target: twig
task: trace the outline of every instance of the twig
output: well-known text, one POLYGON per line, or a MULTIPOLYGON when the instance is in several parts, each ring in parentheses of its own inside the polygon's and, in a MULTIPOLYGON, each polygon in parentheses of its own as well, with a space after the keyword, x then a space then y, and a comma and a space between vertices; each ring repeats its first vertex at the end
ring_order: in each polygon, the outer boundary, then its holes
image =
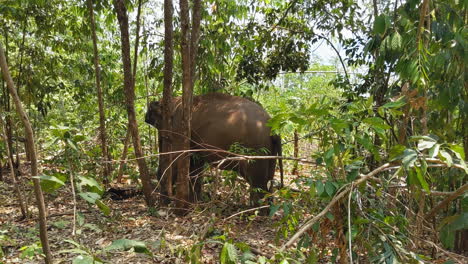
POLYGON ((263 206, 252 208, 245 210, 242 211, 234 214, 224 219, 223 221, 225 221, 236 216, 247 212, 254 211, 256 210, 270 207, 269 205, 265 205, 263 206))

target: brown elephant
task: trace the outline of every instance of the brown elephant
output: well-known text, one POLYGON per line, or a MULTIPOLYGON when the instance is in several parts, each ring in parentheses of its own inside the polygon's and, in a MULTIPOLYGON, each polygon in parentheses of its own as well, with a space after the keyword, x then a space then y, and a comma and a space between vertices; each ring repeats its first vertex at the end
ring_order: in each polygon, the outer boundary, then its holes
MULTIPOLYGON (((192 129, 191 140, 191 149, 218 149, 223 151, 202 151, 192 155, 190 169, 193 187, 196 195, 200 195, 202 182, 195 177, 202 169, 204 164, 219 161, 229 156, 225 151, 230 150, 235 143, 245 149, 254 150, 256 155, 264 155, 281 156, 281 138, 276 135, 271 135, 271 129, 267 125, 267 121, 271 118, 268 114, 260 105, 245 98, 217 93, 212 93, 193 97, 193 108, 191 124, 192 129)), ((252 161, 225 161, 220 168, 224 170, 234 170, 247 180, 251 187, 250 199, 253 204, 258 204, 258 200, 263 198, 263 192, 257 190, 268 191, 268 182, 273 180, 276 163, 275 159, 261 159, 252 161)), ((162 111, 160 102, 156 101, 149 104, 145 118, 145 122, 159 129, 162 122, 162 111)), ((172 122, 175 129, 181 120, 182 115, 181 98, 177 96, 174 100, 174 108, 172 122)), ((280 158, 279 162, 282 181, 283 175, 282 162, 280 158)), ((173 136, 173 142, 178 140, 177 128, 173 136)))

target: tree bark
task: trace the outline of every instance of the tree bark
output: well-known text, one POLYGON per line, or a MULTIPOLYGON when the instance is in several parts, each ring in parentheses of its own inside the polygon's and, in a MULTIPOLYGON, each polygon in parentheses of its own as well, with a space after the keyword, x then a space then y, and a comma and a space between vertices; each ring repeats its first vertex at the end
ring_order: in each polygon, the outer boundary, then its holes
POLYGON ((121 33, 121 43, 124 77, 124 86, 126 106, 128 115, 129 127, 133 141, 135 155, 141 176, 143 192, 147 206, 153 206, 155 202, 153 195, 152 197, 153 186, 151 182, 147 165, 143 155, 138 128, 136 120, 136 116, 134 104, 135 95, 134 86, 130 56, 130 45, 128 28, 129 30, 127 11, 124 0, 114 0, 114 7, 116 11, 121 33))
POLYGON ((138 0, 138 5, 136 21, 136 34, 134 50, 133 73, 133 78, 134 84, 133 84, 135 87, 136 79, 137 67, 138 55, 138 51, 140 35, 139 33, 140 31, 140 17, 141 13, 142 1, 140 0, 138 0))
POLYGON ((39 214, 38 220, 39 222, 40 239, 42 244, 43 253, 45 256, 45 263, 52 263, 52 255, 49 246, 47 233, 46 210, 44 199, 39 179, 33 177, 38 176, 38 167, 33 131, 29 119, 23 107, 14 85, 14 84, 9 71, 2 45, 0 43, 0 66, 2 70, 3 76, 7 83, 7 86, 16 106, 16 110, 22 121, 25 128, 25 133, 27 142, 26 147, 27 145, 26 151, 30 153, 31 161, 31 174, 33 182, 35 195, 39 214))
MULTIPOLYGON (((172 120, 171 116, 173 107, 172 102, 173 57, 174 53, 173 45, 173 7, 172 0, 164 0, 164 17, 165 35, 164 58, 165 65, 164 66, 164 85, 162 103, 162 129, 159 133, 161 140, 159 140, 160 148, 160 153, 168 153, 172 152, 172 120)), ((161 200, 165 203, 169 202, 169 198, 173 196, 172 188, 173 188, 172 176, 173 174, 171 164, 174 157, 170 154, 160 156, 160 161, 158 173, 162 183, 161 190, 163 195, 161 200), (166 176, 161 174, 166 170, 166 176)))
MULTIPOLYGON (((298 158, 299 154, 299 140, 297 128, 294 132, 294 155, 293 153, 294 158, 298 158)), ((298 175, 298 161, 295 161, 294 164, 292 172, 293 175, 298 175)))
POLYGON ((93 4, 93 0, 87 0, 92 36, 93 44, 94 56, 95 78, 96 84, 99 114, 101 147, 102 154, 102 158, 104 162, 103 171, 103 178, 105 185, 108 185, 110 181, 110 164, 108 160, 107 135, 106 130, 105 117, 103 96, 100 82, 101 76, 100 72, 99 57, 97 43, 96 27, 95 22, 93 4))
MULTIPOLYGON (((182 70, 182 85, 183 89, 182 100, 182 119, 178 131, 180 131, 180 138, 176 141, 179 142, 177 150, 188 150, 190 147, 190 140, 191 128, 190 124, 191 116, 191 104, 193 91, 192 88, 192 80, 190 40, 190 35, 189 8, 187 0, 179 0, 180 9, 181 31, 181 44, 182 70)), ((189 194, 189 179, 190 156, 186 153, 181 156, 177 163, 177 169, 178 171, 176 187, 176 205, 179 210, 176 211, 180 214, 184 214, 183 209, 188 208, 190 199, 189 194)))
MULTIPOLYGON (((190 150, 191 126, 191 115, 193 92, 195 77, 195 68, 200 32, 201 10, 201 0, 193 0, 192 19, 192 26, 190 32, 189 11, 188 0, 180 0, 181 38, 181 47, 182 67, 183 71, 182 80, 183 91, 182 98, 182 121, 180 126, 181 136, 180 142, 178 150, 190 150)), ((189 206, 188 201, 192 200, 189 189, 190 177, 189 173, 190 169, 190 154, 183 154, 177 164, 178 171, 177 180, 177 197, 176 206, 179 208, 186 208, 189 206)), ((181 209, 179 213, 184 213, 181 209)))

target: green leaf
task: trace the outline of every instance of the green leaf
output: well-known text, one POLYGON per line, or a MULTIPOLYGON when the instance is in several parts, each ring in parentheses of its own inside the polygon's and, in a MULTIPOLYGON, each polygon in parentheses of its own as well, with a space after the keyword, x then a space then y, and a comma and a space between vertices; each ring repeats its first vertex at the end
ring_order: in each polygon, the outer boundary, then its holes
POLYGON ((400 108, 405 105, 406 105, 406 99, 403 95, 403 97, 401 97, 397 100, 392 102, 389 102, 383 105, 382 108, 391 109, 396 109, 400 108))
POLYGON ((77 194, 85 200, 92 204, 96 204, 96 200, 98 200, 101 196, 99 194, 90 192, 81 192, 77 194))
POLYGON ((416 161, 418 156, 417 152, 411 149, 407 149, 403 152, 402 159, 402 163, 405 169, 408 170, 409 168, 409 167, 413 166, 414 162, 416 161))
POLYGON ((101 195, 104 193, 104 189, 103 188, 94 178, 82 176, 81 175, 77 177, 80 181, 79 185, 80 187, 84 186, 88 186, 90 191, 98 194, 101 195))
POLYGON ((425 137, 427 138, 421 139, 418 142, 417 148, 418 146, 418 150, 422 151, 423 150, 432 148, 435 144, 436 146, 437 141, 429 137, 425 137))
POLYGON ((40 179, 40 183, 43 190, 47 193, 52 193, 56 191, 58 189, 65 185, 66 175, 58 173, 57 173, 53 175, 55 176, 44 175, 38 176, 33 176, 33 178, 35 178, 40 179))
POLYGON ((52 181, 58 183, 62 186, 66 184, 61 180, 54 176, 42 175, 40 176, 33 176, 33 178, 35 178, 45 181, 52 181))
POLYGON ((110 207, 105 204, 100 200, 96 200, 96 204, 103 214, 107 216, 110 215, 111 210, 110 207))
POLYGON ((439 150, 441 146, 440 144, 435 144, 434 146, 429 149, 429 153, 428 153, 431 158, 435 158, 439 153, 439 150))
POLYGON ((138 253, 143 253, 148 255, 152 255, 152 254, 149 250, 144 242, 134 240, 124 239, 120 239, 112 242, 113 243, 104 249, 106 251, 111 251, 115 250, 120 251, 126 251, 131 249, 135 249, 133 250, 138 253))
POLYGON ((459 159, 464 160, 465 160, 465 155, 463 146, 458 145, 454 144, 452 144, 451 143, 450 148, 456 155, 459 159))
POLYGON ((389 157, 390 161, 393 161, 401 157, 406 149, 406 147, 402 145, 396 145, 392 147, 391 148, 389 152, 389 157))
POLYGON ((426 180, 425 181, 425 176, 423 172, 419 167, 415 167, 416 173, 417 178, 419 182, 423 188, 427 193, 430 193, 429 185, 428 184, 426 180))
POLYGON ((331 197, 334 195, 336 189, 332 182, 329 182, 329 181, 325 183, 325 189, 327 194, 331 197))
POLYGON ((381 15, 377 17, 376 17, 374 22, 373 29, 374 34, 378 35, 376 34, 382 35, 385 33, 386 29, 386 22, 385 15, 381 15))
POLYGON ((319 180, 317 180, 316 183, 316 188, 318 196, 319 196, 324 192, 325 188, 323 182, 319 180))
POLYGON ((451 167, 453 163, 453 161, 451 156, 447 151, 442 149, 441 151, 440 149, 439 155, 443 161, 444 159, 445 161, 449 167, 451 167))
POLYGON ((282 206, 280 205, 271 204, 270 207, 270 211, 269 215, 270 217, 274 215, 279 209, 282 206))
POLYGON ((341 119, 333 118, 330 121, 330 123, 332 127, 335 131, 335 132, 340 133, 342 129, 344 129, 348 127, 350 125, 345 121, 341 119))
POLYGON ((237 251, 234 245, 228 242, 226 242, 223 247, 221 251, 220 260, 221 264, 234 264, 236 263, 238 258, 237 251))
POLYGON ((385 130, 391 128, 388 124, 386 124, 384 120, 378 117, 371 117, 363 120, 363 122, 369 125, 370 125, 371 128, 377 129, 381 129, 385 130))

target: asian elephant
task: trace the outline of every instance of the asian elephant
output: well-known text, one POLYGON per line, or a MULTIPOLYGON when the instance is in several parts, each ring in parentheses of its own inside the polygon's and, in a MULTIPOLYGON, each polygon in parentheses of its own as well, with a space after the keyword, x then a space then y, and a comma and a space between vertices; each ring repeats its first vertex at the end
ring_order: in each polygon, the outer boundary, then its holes
MULTIPOLYGON (((271 135, 271 129, 267 125, 267 121, 271 118, 268 114, 260 105, 245 98, 218 93, 212 93, 193 97, 193 102, 191 126, 192 130, 191 137, 191 149, 216 149, 228 151, 235 145, 245 149, 254 150, 254 155, 281 156, 282 152, 280 135, 271 135)), ((251 187, 250 198, 252 204, 258 204, 258 200, 263 198, 263 192, 251 190, 259 188, 264 191, 269 191, 268 182, 273 180, 276 163, 276 159, 259 159, 247 161, 226 161, 220 168, 224 170, 234 170, 247 180, 251 187)), ((190 170, 192 179, 196 179, 195 175, 203 168, 204 164, 219 161, 229 156, 226 152, 208 151, 202 151, 192 155, 190 170)), ((159 129, 161 128, 162 118, 162 105, 157 100, 149 104, 145 118, 145 122, 159 129)), ((178 141, 177 125, 182 119, 182 105, 181 96, 173 99, 173 105, 172 124, 175 129, 173 135, 173 142, 178 141)), ((192 181, 195 195, 200 195, 201 187, 201 180, 192 181)), ((283 174, 282 161, 280 158, 279 162, 282 182, 283 174)))

